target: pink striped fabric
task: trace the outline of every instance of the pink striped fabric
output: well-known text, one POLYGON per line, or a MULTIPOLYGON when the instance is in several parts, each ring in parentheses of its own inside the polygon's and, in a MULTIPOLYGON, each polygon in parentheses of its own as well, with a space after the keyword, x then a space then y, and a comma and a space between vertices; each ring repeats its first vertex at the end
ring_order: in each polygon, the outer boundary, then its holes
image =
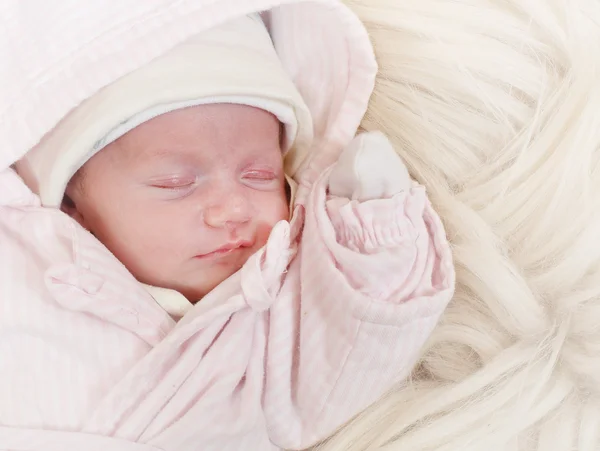
POLYGON ((450 252, 439 218, 433 211, 421 186, 387 199, 359 203, 326 197, 328 168, 354 134, 368 103, 376 69, 367 36, 355 17, 337 1, 168 0, 83 2, 68 0, 53 4, 31 0, 3 1, 0 12, 0 59, 9 62, 0 72, 0 208, 0 450, 78 451, 85 450, 143 451, 248 450, 302 449, 322 439, 407 375, 452 294, 454 278, 450 252), (292 220, 276 225, 265 248, 249 260, 242 270, 219 286, 176 323, 104 246, 59 210, 44 208, 9 166, 31 148, 76 104, 119 76, 143 64, 187 36, 233 16, 277 6, 270 16, 272 33, 282 59, 312 111, 316 130, 315 153, 300 177, 300 188, 292 220))
MULTIPOLYGON (((421 186, 387 199, 359 203, 326 198, 326 172, 312 187, 305 206, 298 206, 291 223, 282 222, 275 227, 265 248, 246 263, 242 270, 213 291, 176 324, 103 246, 64 214, 37 206, 36 199, 0 207, 3 263, 13 264, 12 279, 2 284, 0 360, 1 424, 14 427, 0 429, 0 449, 50 449, 43 442, 57 440, 58 449, 81 449, 84 438, 112 449, 213 450, 266 449, 301 449, 321 439, 380 396, 395 383, 405 378, 417 359, 422 346, 452 295, 454 275, 444 231, 421 186), (55 432, 78 432, 73 437, 55 432), (112 442, 95 436, 119 439, 112 442)), ((26 193, 26 188, 10 171, 3 173, 3 185, 26 193)))

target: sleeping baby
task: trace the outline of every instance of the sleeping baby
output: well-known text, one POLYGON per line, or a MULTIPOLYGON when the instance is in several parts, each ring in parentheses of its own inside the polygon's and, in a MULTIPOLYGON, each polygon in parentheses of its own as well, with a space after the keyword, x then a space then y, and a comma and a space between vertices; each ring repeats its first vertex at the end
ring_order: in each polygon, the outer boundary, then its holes
MULTIPOLYGON (((175 316, 180 316, 227 278, 241 269, 249 257, 264 247, 274 226, 281 222, 281 228, 290 219, 291 187, 285 176, 281 143, 280 123, 272 113, 251 106, 219 103, 210 105, 191 106, 162 114, 138 126, 104 148, 83 165, 68 184, 62 208, 101 241, 151 292, 155 286, 181 293, 176 305, 163 305, 175 316)), ((327 212, 337 221, 335 226, 338 240, 350 240, 349 246, 369 246, 362 237, 348 237, 348 233, 363 233, 360 229, 350 230, 343 216, 364 201, 391 198, 398 194, 409 194, 411 185, 404 166, 383 135, 365 134, 355 140, 335 166, 328 178, 327 212)), ((390 223, 382 232, 374 230, 369 233, 397 233, 390 230, 394 225, 390 223)), ((179 297, 173 293, 169 299, 173 302, 179 297)))
MULTIPOLYGON (((102 364, 99 370, 68 373, 69 392, 63 399, 75 430, 144 443, 163 449, 241 450, 302 449, 323 439, 408 376, 436 322, 453 294, 454 275, 449 247, 440 221, 427 199, 425 189, 414 182, 388 140, 380 133, 363 133, 338 152, 339 156, 311 179, 307 175, 326 149, 313 139, 315 128, 309 109, 280 64, 264 24, 258 16, 247 16, 199 35, 96 93, 68 116, 33 151, 17 164, 17 171, 46 207, 61 209, 73 226, 74 264, 52 269, 46 284, 60 308, 94 317, 99 323, 80 330, 77 341, 111 347, 109 360, 124 354, 121 364, 102 364), (117 279, 106 276, 104 266, 116 258, 123 266, 117 279), (114 324, 124 336, 111 335, 114 324)), ((73 315, 60 321, 84 321, 73 315)))

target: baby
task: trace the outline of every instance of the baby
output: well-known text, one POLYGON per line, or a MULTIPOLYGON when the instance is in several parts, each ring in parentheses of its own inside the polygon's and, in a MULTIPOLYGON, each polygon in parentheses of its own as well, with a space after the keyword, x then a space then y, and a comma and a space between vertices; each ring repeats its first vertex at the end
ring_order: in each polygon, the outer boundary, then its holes
MULTIPOLYGON (((248 258, 264 246, 275 223, 290 220, 290 187, 285 177, 281 144, 281 127, 276 117, 269 112, 245 105, 215 104, 190 107, 160 115, 130 131, 90 159, 76 174, 67 187, 63 209, 100 240, 143 284, 175 290, 194 304, 218 285, 241 268, 248 258)), ((365 200, 392 196, 409 188, 408 175, 399 158, 381 136, 366 136, 348 150, 333 172, 333 192, 341 197, 365 200), (383 190, 376 184, 387 184, 383 190)))
POLYGON ((342 153, 338 160, 309 184, 304 176, 321 150, 312 140, 310 111, 282 69, 260 17, 246 17, 201 35, 108 87, 76 109, 18 167, 19 172, 47 206, 58 206, 92 235, 76 230, 73 245, 81 261, 48 276, 57 304, 98 317, 106 326, 88 331, 85 343, 120 343, 109 358, 130 353, 139 357, 112 367, 128 367, 127 372, 101 377, 92 371, 78 375, 86 380, 80 384, 70 380, 73 396, 69 412, 81 412, 80 429, 169 449, 188 443, 194 449, 302 449, 322 439, 408 375, 424 343, 452 295, 454 280, 450 254, 441 223, 429 204, 423 188, 410 181, 407 170, 383 134, 361 134, 342 153), (138 282, 120 276, 106 276, 103 265, 115 256, 138 282), (114 324, 133 334, 118 341, 107 334, 114 324), (111 253, 98 251, 98 240, 111 253), (202 61, 196 74, 193 59, 202 61))

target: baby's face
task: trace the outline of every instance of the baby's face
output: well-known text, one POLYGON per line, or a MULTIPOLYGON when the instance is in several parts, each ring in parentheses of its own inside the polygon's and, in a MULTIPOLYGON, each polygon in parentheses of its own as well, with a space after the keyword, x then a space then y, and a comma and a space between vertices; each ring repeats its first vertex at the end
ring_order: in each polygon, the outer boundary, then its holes
POLYGON ((280 144, 280 124, 272 114, 251 107, 225 104, 193 107, 165 114, 141 125, 104 149, 86 164, 80 180, 73 180, 66 192, 75 204, 74 216, 89 230, 143 283, 179 291, 193 302, 199 300, 221 282, 240 269, 249 257, 264 245, 273 226, 279 221, 288 218, 288 205, 280 144))

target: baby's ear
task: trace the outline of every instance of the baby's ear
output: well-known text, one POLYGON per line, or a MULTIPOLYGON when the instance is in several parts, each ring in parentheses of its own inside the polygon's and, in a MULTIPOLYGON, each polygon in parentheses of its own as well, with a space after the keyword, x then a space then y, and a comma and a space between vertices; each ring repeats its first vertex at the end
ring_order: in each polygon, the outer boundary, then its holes
POLYGON ((78 200, 84 196, 84 176, 85 178, 84 168, 82 168, 76 172, 67 185, 60 210, 62 211, 77 221, 80 225, 88 230, 83 214, 77 206, 78 200))
POLYGON ((86 229, 85 221, 83 215, 79 211, 76 206, 76 205, 68 194, 65 195, 61 204, 61 211, 62 211, 74 219, 82 226, 86 229))

